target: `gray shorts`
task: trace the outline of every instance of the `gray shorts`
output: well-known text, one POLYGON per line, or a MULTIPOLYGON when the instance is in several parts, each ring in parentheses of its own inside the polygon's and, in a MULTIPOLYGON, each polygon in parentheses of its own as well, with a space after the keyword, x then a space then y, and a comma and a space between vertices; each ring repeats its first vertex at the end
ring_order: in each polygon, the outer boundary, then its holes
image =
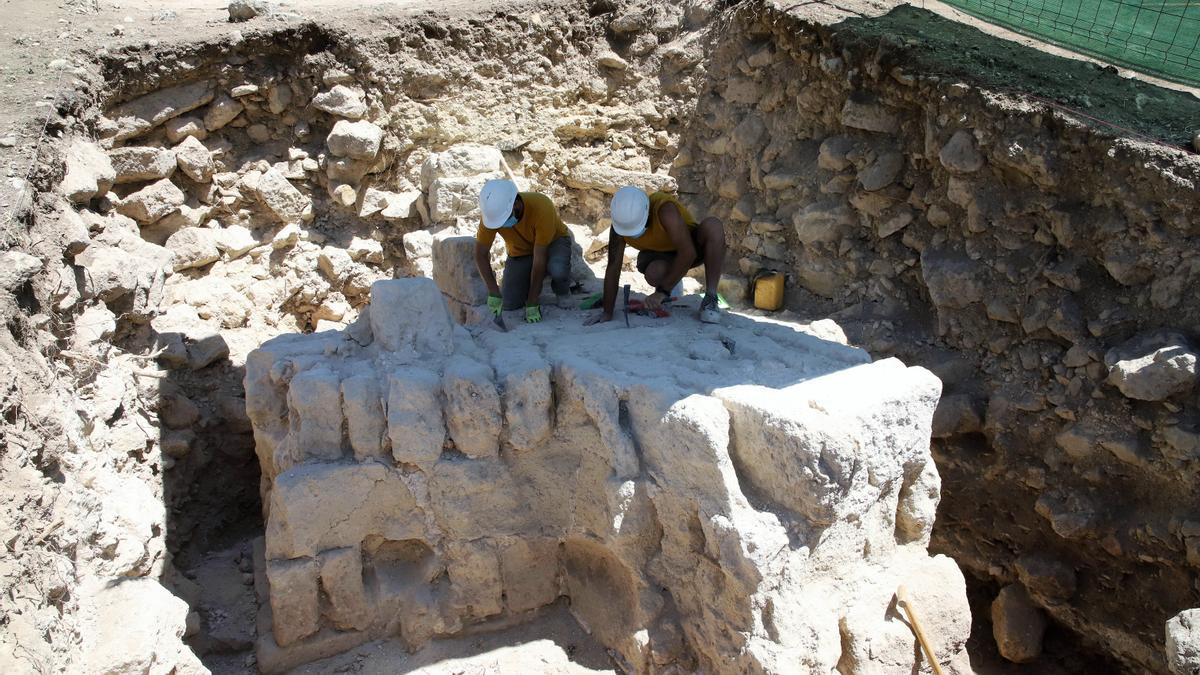
MULTIPOLYGON (((501 286, 502 308, 507 311, 524 307, 530 291, 530 278, 533 262, 533 255, 508 257, 506 261, 501 286)), ((547 248, 546 276, 550 281, 553 290, 556 295, 564 295, 569 293, 571 284, 570 275, 570 268, 573 239, 569 236, 563 236, 553 241, 547 248)))

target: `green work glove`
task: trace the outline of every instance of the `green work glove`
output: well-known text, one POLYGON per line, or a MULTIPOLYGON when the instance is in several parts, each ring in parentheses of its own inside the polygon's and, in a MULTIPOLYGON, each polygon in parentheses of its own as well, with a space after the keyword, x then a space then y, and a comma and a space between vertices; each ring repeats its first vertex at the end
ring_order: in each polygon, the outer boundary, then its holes
POLYGON ((502 309, 502 298, 498 295, 489 294, 488 296, 487 303, 489 310, 494 316, 500 316, 502 309))
POLYGON ((539 305, 526 305, 526 317, 525 319, 527 323, 536 323, 541 321, 542 319, 541 313, 539 305))

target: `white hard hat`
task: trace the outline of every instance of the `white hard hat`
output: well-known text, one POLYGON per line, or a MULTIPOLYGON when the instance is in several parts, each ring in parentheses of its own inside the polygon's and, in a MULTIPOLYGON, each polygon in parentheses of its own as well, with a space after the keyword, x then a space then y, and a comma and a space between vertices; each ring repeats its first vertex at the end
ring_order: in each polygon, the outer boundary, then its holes
POLYGON ((611 210, 612 228, 619 235, 629 238, 636 238, 645 232, 648 223, 649 207, 649 198, 643 190, 633 186, 625 186, 616 191, 611 203, 611 210))
POLYGON ((511 215, 518 192, 518 187, 513 181, 502 179, 491 179, 484 184, 479 194, 479 203, 484 225, 490 229, 500 229, 511 215))

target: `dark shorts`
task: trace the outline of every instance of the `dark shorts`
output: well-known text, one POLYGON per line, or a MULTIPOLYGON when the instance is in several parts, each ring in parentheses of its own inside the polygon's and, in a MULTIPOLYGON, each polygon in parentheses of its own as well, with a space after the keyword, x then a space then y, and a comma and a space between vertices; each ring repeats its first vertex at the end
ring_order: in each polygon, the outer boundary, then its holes
MULTIPOLYGON (((677 254, 675 251, 655 251, 645 250, 639 252, 636 261, 636 269, 644 275, 649 265, 656 261, 661 260, 666 262, 668 266, 673 263, 677 254)), ((704 249, 699 240, 699 227, 691 228, 691 237, 696 253, 696 257, 689 265, 689 269, 701 266, 704 261, 704 249)))

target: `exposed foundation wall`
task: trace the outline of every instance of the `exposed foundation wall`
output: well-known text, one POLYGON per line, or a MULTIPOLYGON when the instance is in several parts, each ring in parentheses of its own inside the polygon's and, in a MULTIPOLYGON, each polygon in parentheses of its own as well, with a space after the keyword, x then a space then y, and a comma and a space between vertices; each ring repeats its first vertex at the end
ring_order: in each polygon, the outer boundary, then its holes
MULTIPOLYGON (((1163 623, 1179 610, 1200 604, 1197 474, 1200 462, 1193 342, 1199 329, 1194 238, 1200 207, 1200 161, 1180 150, 1108 136, 1044 106, 978 87, 960 78, 923 74, 916 50, 905 52, 904 41, 925 40, 940 27, 911 38, 898 22, 851 20, 834 32, 770 12, 744 11, 710 48, 707 79, 672 174, 701 209, 724 218, 740 272, 749 275, 763 268, 787 272, 790 304, 805 312, 828 311, 877 356, 894 354, 932 368, 947 383, 935 429, 935 453, 945 486, 934 543, 979 578, 1024 585, 1049 614, 1134 669, 1163 670, 1163 623), (1161 329, 1178 332, 1114 351, 1128 341, 1161 329)), ((985 42, 975 45, 1013 72, 1037 66, 1004 62, 1004 51, 985 42)), ((1087 73, 1092 67, 1062 62, 1059 76, 1087 73)), ((1145 100, 1173 100, 1169 93, 1147 88, 1145 100)))

